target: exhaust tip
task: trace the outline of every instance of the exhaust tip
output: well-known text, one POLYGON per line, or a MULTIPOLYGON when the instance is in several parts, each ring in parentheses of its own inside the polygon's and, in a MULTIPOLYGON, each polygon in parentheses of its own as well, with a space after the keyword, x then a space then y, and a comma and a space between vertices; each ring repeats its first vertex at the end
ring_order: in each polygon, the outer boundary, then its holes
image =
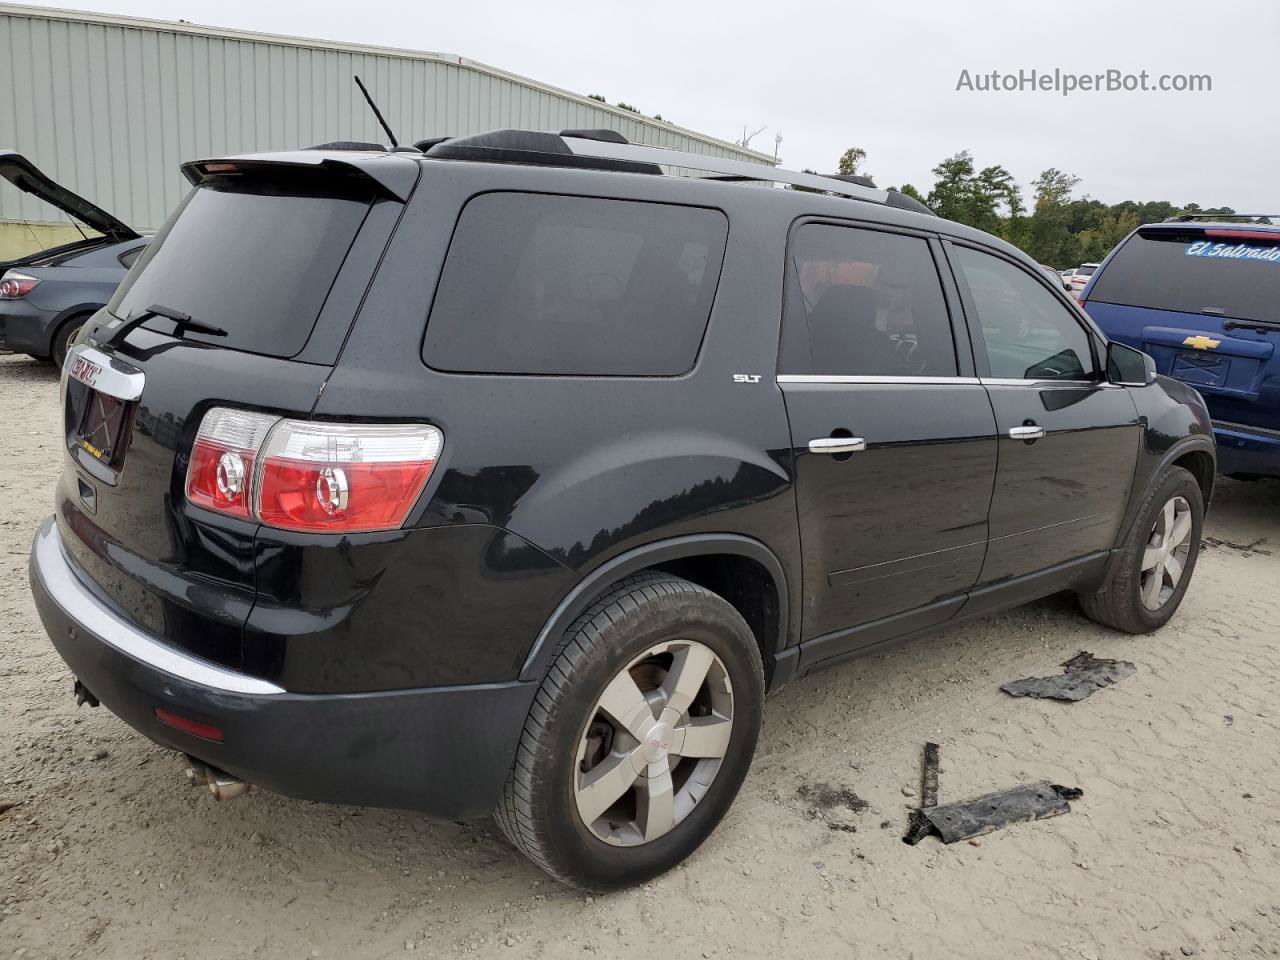
POLYGON ((184 772, 190 786, 206 787, 215 800, 226 801, 234 799, 254 791, 255 786, 190 756, 187 756, 188 767, 184 772))

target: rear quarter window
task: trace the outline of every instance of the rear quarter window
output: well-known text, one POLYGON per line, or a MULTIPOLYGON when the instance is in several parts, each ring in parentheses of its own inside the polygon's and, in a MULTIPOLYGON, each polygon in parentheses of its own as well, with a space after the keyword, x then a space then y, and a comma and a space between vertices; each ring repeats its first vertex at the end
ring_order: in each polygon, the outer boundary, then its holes
POLYGON ((1233 318, 1280 322, 1280 233, 1273 239, 1259 232, 1259 242, 1243 240, 1237 237, 1217 238, 1199 230, 1161 230, 1141 231, 1128 239, 1096 278, 1089 294, 1089 300, 1122 305, 1192 313, 1204 312, 1233 318))
POLYGON ((692 369, 704 335, 723 262, 728 220, 719 210, 665 204, 541 194, 489 193, 474 198, 463 208, 448 252, 426 329, 422 359, 433 368, 449 372, 600 376, 675 376, 692 369))

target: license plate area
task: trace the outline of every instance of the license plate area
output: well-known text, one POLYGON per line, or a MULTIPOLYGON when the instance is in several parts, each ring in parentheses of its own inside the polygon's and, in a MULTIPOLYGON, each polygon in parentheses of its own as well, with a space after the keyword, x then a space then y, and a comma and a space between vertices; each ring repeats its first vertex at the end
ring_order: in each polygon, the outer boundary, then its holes
POLYGON ((1181 352, 1175 355, 1172 371, 1172 377, 1197 386, 1226 387, 1231 363, 1226 357, 1201 353, 1181 352))
POLYGON ((82 411, 71 439, 73 448, 83 457, 86 453, 96 463, 118 472, 123 462, 129 438, 134 404, 93 389, 88 389, 82 400, 82 411))

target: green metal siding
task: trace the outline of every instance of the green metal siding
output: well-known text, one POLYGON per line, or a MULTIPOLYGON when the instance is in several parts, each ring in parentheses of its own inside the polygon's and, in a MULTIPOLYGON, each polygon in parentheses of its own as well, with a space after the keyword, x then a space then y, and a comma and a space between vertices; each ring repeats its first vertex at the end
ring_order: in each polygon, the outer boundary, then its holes
MULTIPOLYGON (((178 169, 182 161, 217 155, 296 148, 333 140, 381 140, 385 139, 351 79, 357 73, 366 82, 397 135, 406 141, 445 135, 459 136, 505 127, 551 130, 609 127, 635 142, 768 164, 764 155, 449 55, 362 47, 177 24, 0 4, 0 86, 7 84, 12 95, 0 96, 0 145, 23 152, 52 177, 140 230, 157 229, 187 189, 178 169)), ((0 219, 61 220, 62 216, 5 185, 0 188, 0 219)))

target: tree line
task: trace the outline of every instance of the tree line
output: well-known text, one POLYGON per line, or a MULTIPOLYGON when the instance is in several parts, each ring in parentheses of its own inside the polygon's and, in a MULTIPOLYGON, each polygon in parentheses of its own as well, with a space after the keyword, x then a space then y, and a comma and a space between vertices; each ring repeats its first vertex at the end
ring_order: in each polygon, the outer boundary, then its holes
MULTIPOLYGON (((1193 203, 1179 206, 1166 201, 1137 202, 1131 200, 1109 205, 1087 196, 1072 197, 1082 179, 1053 167, 1045 170, 1030 184, 1032 201, 1030 208, 1012 173, 999 164, 978 169, 971 152, 965 150, 945 159, 931 170, 936 182, 925 193, 908 183, 897 188, 930 207, 936 214, 992 233, 1023 249, 1039 262, 1060 269, 1102 260, 1110 250, 1137 226, 1186 213, 1235 214, 1230 207, 1203 208, 1193 203)), ((851 147, 838 159, 838 174, 870 176, 861 168, 868 154, 860 148, 851 147)))

